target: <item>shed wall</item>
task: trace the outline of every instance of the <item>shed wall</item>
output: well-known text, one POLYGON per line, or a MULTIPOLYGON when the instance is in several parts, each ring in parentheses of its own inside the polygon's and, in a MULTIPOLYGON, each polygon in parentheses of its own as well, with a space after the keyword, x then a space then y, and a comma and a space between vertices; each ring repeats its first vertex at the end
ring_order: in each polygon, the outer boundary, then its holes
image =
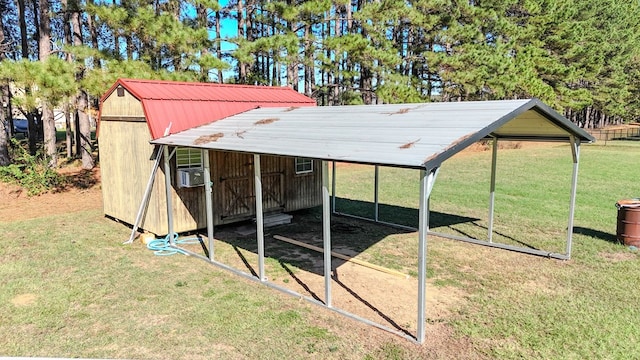
MULTIPOLYGON (((102 119, 101 124, 99 141, 100 151, 101 185, 103 194, 104 214, 110 216, 130 224, 134 223, 138 205, 143 196, 147 181, 154 162, 150 160, 154 147, 149 145, 150 137, 146 122, 136 122, 106 121, 102 119)), ((141 227, 145 228, 154 222, 144 221, 141 227)), ((155 185, 154 194, 159 191, 155 185)))
MULTIPOLYGON (((253 155, 241 152, 211 152, 212 173, 214 197, 214 224, 225 224, 255 216, 255 199, 253 155)), ((317 162, 312 173, 301 175, 295 175, 294 158, 275 156, 261 156, 261 168, 263 191, 263 209, 265 213, 281 211, 292 211, 316 206, 321 204, 321 174, 317 162)))
POLYGON ((124 96, 121 97, 117 96, 117 91, 114 91, 111 96, 104 100, 101 106, 101 118, 103 119, 107 118, 121 120, 128 120, 128 118, 133 118, 133 120, 145 121, 144 116, 145 116, 143 107, 141 102, 128 91, 124 89, 124 96))
MULTIPOLYGON (((109 121, 105 116, 101 124, 100 145, 104 214, 129 224, 133 224, 153 166, 153 146, 148 144, 151 139, 146 122, 109 121)), ((231 223, 255 217, 255 191, 253 179, 253 154, 211 151, 210 159, 213 188, 214 225, 231 223)), ((274 156, 261 156, 261 164, 263 187, 263 207, 265 212, 292 211, 321 205, 321 180, 319 162, 314 162, 314 172, 296 176, 294 166, 294 158, 274 156)), ((206 228, 206 214, 204 187, 177 188, 175 159, 171 160, 173 219, 174 232, 186 232, 206 228)), ((148 208, 140 225, 141 229, 160 235, 168 233, 167 223, 164 168, 161 164, 153 186, 148 208)))
POLYGON ((322 204, 322 188, 321 161, 314 160, 313 165, 313 173, 295 175, 295 158, 286 158, 286 183, 285 187, 287 203, 284 211, 293 211, 317 206, 322 204))
MULTIPOLYGON (((153 154, 154 146, 149 144, 151 138, 142 103, 125 89, 124 96, 119 97, 116 90, 102 102, 99 140, 104 214, 129 224, 134 224, 154 163, 153 154)), ((249 219, 255 216, 255 199, 253 154, 217 151, 210 151, 210 158, 213 196, 214 226, 249 219)), ((263 190, 263 208, 265 212, 291 211, 321 205, 321 178, 319 162, 314 162, 314 172, 307 174, 295 175, 294 158, 277 156, 261 156, 263 190)), ((173 228, 176 233, 206 228, 206 210, 204 194, 204 187, 178 188, 175 161, 174 157, 171 162, 173 228)), ((140 229, 159 235, 168 234, 164 168, 162 162, 155 178, 146 213, 139 225, 140 229)))

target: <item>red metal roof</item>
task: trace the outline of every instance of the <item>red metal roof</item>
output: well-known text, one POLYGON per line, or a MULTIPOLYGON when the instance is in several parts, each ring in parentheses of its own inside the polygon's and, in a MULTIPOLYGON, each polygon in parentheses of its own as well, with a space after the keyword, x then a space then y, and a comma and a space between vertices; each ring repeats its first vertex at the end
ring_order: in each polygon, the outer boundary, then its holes
POLYGON ((118 79, 114 85, 101 97, 101 102, 111 95, 118 86, 122 86, 143 103, 143 107, 152 138, 157 139, 165 135, 166 130, 170 125, 169 134, 174 134, 188 129, 206 124, 259 107, 291 107, 316 106, 315 101, 287 87, 276 87, 185 82, 127 79, 118 79))

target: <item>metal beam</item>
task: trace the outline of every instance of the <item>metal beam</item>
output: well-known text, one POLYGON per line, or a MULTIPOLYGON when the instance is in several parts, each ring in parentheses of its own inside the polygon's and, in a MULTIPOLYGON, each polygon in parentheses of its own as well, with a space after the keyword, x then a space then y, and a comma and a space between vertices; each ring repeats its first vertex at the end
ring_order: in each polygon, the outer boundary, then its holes
POLYGON ((209 150, 203 150, 202 155, 203 159, 205 184, 204 186, 205 194, 206 218, 207 233, 208 243, 208 250, 209 260, 214 260, 214 236, 213 213, 213 204, 212 195, 213 197, 212 187, 210 165, 210 154, 209 150))
POLYGON ((256 220, 258 255, 258 274, 260 281, 266 281, 264 266, 264 227, 262 189, 260 155, 254 153, 254 179, 256 220))
POLYGON ((515 246, 499 243, 490 242, 473 238, 442 233, 437 232, 429 231, 429 235, 431 235, 449 239, 454 240, 466 242, 478 245, 480 245, 523 253, 545 257, 559 259, 563 260, 567 260, 569 258, 564 254, 559 254, 537 249, 528 248, 515 246))
POLYGON ((570 201, 569 217, 567 231, 567 240, 565 252, 567 259, 571 258, 572 246, 572 241, 573 227, 575 208, 575 203, 577 186, 578 170, 579 166, 580 144, 580 139, 576 139, 573 135, 570 139, 570 144, 572 152, 573 165, 571 190, 570 201))
POLYGON ((374 185, 374 220, 377 221, 379 220, 379 166, 375 164, 374 185))
POLYGON ((149 177, 143 197, 134 222, 131 234, 129 239, 122 244, 130 244, 134 241, 135 235, 141 223, 143 214, 148 206, 153 185, 155 181, 155 177, 161 161, 163 157, 161 153, 162 153, 166 145, 160 145, 156 147, 154 152, 155 158, 153 167, 149 177))
POLYGON ((163 152, 164 162, 165 187, 167 218, 168 233, 169 243, 174 245, 173 232, 174 234, 173 221, 172 191, 171 171, 170 158, 176 152, 169 153, 168 146, 164 146, 163 152))
POLYGON ((377 222, 373 219, 359 216, 340 212, 336 212, 333 214, 340 216, 347 217, 355 219, 367 221, 392 227, 404 230, 411 231, 417 231, 418 229, 414 227, 397 224, 378 220, 377 222))
POLYGON ((426 293, 426 267, 427 245, 427 238, 429 230, 429 197, 434 185, 438 168, 427 171, 421 170, 420 175, 420 188, 419 211, 418 250, 418 298, 417 331, 416 339, 418 343, 423 343, 425 339, 425 321, 426 293))
POLYGON ((325 300, 325 305, 332 308, 331 287, 332 264, 331 245, 331 238, 330 219, 331 215, 329 191, 328 162, 326 161, 322 161, 322 192, 323 214, 323 239, 324 261, 325 300))
POLYGON ((332 213, 336 213, 336 165, 335 161, 332 161, 332 193, 331 191, 332 197, 332 205, 331 203, 332 209, 332 213))
POLYGON ((493 231, 494 215, 495 191, 496 176, 497 158, 498 142, 498 138, 494 137, 493 139, 492 156, 491 172, 490 187, 489 212, 488 227, 488 242, 492 242, 493 231))

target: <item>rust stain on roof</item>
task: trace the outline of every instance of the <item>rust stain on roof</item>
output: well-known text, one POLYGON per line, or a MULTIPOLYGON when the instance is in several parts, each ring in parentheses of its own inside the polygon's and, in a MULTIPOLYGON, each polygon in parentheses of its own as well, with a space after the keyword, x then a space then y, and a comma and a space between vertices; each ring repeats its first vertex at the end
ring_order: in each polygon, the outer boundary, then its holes
POLYGON ((410 111, 419 109, 423 107, 425 105, 419 105, 419 106, 404 108, 402 108, 396 111, 392 112, 384 112, 381 114, 386 114, 390 116, 392 115, 401 114, 405 114, 409 112, 410 111))
POLYGON ((400 149, 407 149, 413 147, 415 144, 421 140, 421 138, 418 139, 408 143, 402 144, 404 145, 399 146, 400 149))
POLYGON ((195 145, 200 145, 212 142, 216 142, 220 138, 224 137, 224 133, 214 133, 216 134, 204 135, 199 137, 192 143, 195 145))
POLYGON ((272 123, 279 120, 279 118, 267 118, 255 122, 254 125, 264 125, 272 123))
POLYGON ((432 154, 432 155, 428 157, 423 160, 423 164, 425 164, 434 159, 438 154, 439 153, 436 153, 432 154))
POLYGON ((249 130, 240 130, 242 131, 238 130, 240 131, 236 131, 236 133, 235 133, 238 138, 244 139, 244 136, 243 135, 249 130))
POLYGON ((297 109, 300 107, 291 106, 293 107, 290 107, 284 110, 283 112, 289 112, 297 109))
POLYGON ((463 142, 469 138, 474 134, 470 133, 456 140, 450 144, 444 149, 426 158, 423 162, 423 164, 425 164, 430 161, 437 157, 438 155, 446 152, 463 142))
POLYGON ((403 108, 395 112, 389 113, 389 115, 399 114, 403 114, 407 113, 410 109, 411 108, 403 108))

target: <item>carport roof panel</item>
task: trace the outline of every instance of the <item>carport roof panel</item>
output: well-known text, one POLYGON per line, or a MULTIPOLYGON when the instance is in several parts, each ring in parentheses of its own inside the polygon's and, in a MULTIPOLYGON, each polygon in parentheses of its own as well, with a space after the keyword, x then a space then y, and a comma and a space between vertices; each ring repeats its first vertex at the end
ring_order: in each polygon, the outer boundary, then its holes
POLYGON ((489 136, 520 139, 568 141, 571 135, 583 141, 593 141, 592 137, 538 100, 525 100, 378 105, 287 108, 264 108, 253 110, 152 141, 151 143, 229 151, 288 156, 416 168, 432 168, 477 141, 489 136))

